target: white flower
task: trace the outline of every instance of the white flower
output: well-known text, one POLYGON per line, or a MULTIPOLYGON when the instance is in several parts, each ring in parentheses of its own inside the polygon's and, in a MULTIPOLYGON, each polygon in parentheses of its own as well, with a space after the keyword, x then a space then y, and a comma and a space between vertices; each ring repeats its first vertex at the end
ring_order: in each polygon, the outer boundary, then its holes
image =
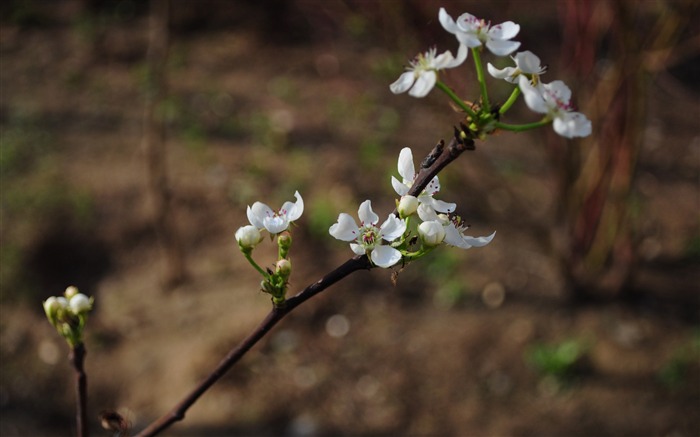
POLYGON ((379 218, 372 210, 370 200, 366 200, 359 206, 358 213, 360 221, 359 227, 351 216, 345 213, 340 214, 337 222, 330 227, 329 232, 332 236, 342 241, 351 242, 350 246, 354 253, 358 255, 368 254, 372 262, 376 265, 383 268, 391 267, 401 260, 401 252, 391 246, 382 244, 382 239, 388 242, 392 242, 403 235, 406 229, 406 222, 391 214, 381 226, 377 226, 379 218))
POLYGON ((437 71, 458 66, 467 58, 468 51, 466 47, 460 46, 456 58, 454 58, 451 52, 447 51, 437 56, 435 47, 422 54, 420 54, 412 61, 407 69, 395 82, 390 85, 390 90, 395 94, 399 94, 405 92, 410 89, 409 95, 420 98, 426 96, 434 86, 437 80, 437 71))
POLYGON ((439 12, 439 20, 445 30, 455 35, 460 43, 470 48, 478 47, 484 44, 494 54, 498 56, 505 56, 513 52, 520 46, 520 42, 508 41, 518 34, 520 26, 511 21, 492 26, 483 20, 478 19, 471 14, 465 13, 459 16, 456 22, 442 7, 439 12))
POLYGON ((445 234, 444 243, 448 245, 466 249, 473 247, 481 247, 491 242, 495 235, 495 232, 489 236, 481 237, 473 237, 464 235, 464 231, 468 228, 462 221, 460 217, 456 216, 452 216, 445 214, 438 214, 431 208, 424 205, 420 205, 417 212, 420 218, 425 222, 439 222, 444 228, 445 234))
POLYGON ((556 133, 567 138, 580 137, 584 137, 590 135, 592 130, 591 122, 581 113, 577 112, 573 112, 573 108, 570 102, 571 92, 569 88, 561 81, 555 81, 548 84, 540 83, 534 87, 526 76, 522 75, 519 78, 519 86, 523 94, 527 106, 534 111, 540 113, 545 114, 553 120, 553 127, 556 133))
POLYGON ((256 226, 252 225, 247 225, 239 228, 235 233, 235 237, 239 245, 243 249, 253 249, 263 238, 260 232, 256 226))
POLYGON ((533 76, 538 77, 546 72, 546 67, 542 67, 540 63, 540 59, 530 51, 517 52, 516 55, 511 57, 517 66, 513 67, 507 67, 503 69, 497 69, 490 63, 488 63, 487 68, 489 72, 494 78, 503 79, 511 83, 517 83, 519 75, 528 75, 531 79, 533 76))
POLYGON ((444 241, 446 234, 444 227, 439 221, 435 220, 433 221, 425 221, 419 225, 417 230, 420 237, 422 241, 425 245, 430 247, 438 245, 444 241))
POLYGON ((72 312, 77 315, 90 311, 92 307, 92 304, 89 298, 85 295, 81 293, 77 293, 72 296, 69 301, 69 306, 72 312))
POLYGON ((252 207, 248 206, 247 211, 247 216, 251 224, 259 230, 265 229, 272 234, 278 234, 288 229, 290 223, 296 220, 302 215, 304 208, 303 200, 297 190, 295 196, 297 200, 296 203, 289 202, 285 202, 278 212, 273 211, 269 206, 260 202, 255 202, 252 207))
MULTIPOLYGON (((407 147, 401 150, 398 161, 398 171, 402 178, 402 182, 392 176, 392 185, 399 196, 404 196, 407 194, 415 180, 416 176, 412 153, 411 149, 407 147)), ((438 212, 451 212, 455 210, 456 204, 438 200, 433 197, 440 189, 439 178, 435 176, 425 189, 418 197, 419 203, 428 205, 438 212)))

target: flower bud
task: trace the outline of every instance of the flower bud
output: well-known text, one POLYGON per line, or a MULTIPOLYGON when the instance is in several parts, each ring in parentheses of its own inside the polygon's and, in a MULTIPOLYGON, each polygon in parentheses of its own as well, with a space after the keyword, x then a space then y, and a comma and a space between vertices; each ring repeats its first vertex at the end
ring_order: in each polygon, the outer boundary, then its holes
POLYGON ((418 200, 415 196, 409 195, 403 195, 398 205, 397 210, 401 218, 408 217, 416 212, 419 204, 418 200))
POLYGON ((76 315, 83 314, 89 312, 92 308, 92 304, 91 300, 85 294, 79 293, 72 296, 69 301, 69 306, 72 312, 76 315))
POLYGON ((65 298, 59 298, 52 296, 42 303, 47 317, 52 324, 55 325, 59 316, 59 312, 65 307, 60 299, 64 300, 65 302, 65 298))
POLYGON ((437 221, 428 221, 421 223, 418 227, 418 233, 424 245, 430 247, 438 245, 443 242, 446 234, 443 225, 437 221))
POLYGON ((259 230, 255 226, 251 225, 247 225, 240 228, 236 231, 235 236, 241 250, 252 250, 263 238, 259 230))
POLYGON ((292 241, 292 236, 288 233, 278 234, 278 244, 280 256, 282 258, 286 258, 289 251, 291 247, 292 241))
POLYGON ((291 262, 287 259, 281 259, 277 262, 276 267, 276 272, 281 276, 285 278, 288 278, 291 273, 291 269, 292 267, 291 262))
POLYGON ((74 296, 78 294, 79 292, 78 288, 74 286, 71 286, 67 287, 64 293, 65 298, 69 300, 74 296))

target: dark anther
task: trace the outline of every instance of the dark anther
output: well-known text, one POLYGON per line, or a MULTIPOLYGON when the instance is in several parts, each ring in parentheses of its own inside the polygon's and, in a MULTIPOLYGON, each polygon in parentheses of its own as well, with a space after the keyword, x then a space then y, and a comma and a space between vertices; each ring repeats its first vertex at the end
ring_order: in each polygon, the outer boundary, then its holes
POLYGON ((440 141, 425 159, 421 162, 421 168, 427 169, 431 167, 437 159, 442 153, 444 149, 444 141, 440 139, 440 141))

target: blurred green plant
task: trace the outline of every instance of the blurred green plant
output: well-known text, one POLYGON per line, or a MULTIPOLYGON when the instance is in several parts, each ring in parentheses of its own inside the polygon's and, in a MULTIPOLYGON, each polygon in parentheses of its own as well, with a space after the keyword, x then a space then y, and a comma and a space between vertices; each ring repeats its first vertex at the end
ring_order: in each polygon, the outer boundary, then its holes
POLYGON ((578 339, 568 339, 557 343, 549 344, 540 343, 533 345, 525 351, 525 361, 543 377, 553 378, 560 384, 564 385, 573 381, 582 375, 589 348, 584 342, 578 339))
MULTIPOLYGON (((659 371, 657 375, 658 380, 667 388, 671 390, 678 389, 690 382, 690 377, 694 370, 696 375, 700 369, 700 329, 698 329, 688 341, 677 348, 664 366, 659 371)), ((691 383, 697 384, 697 380, 691 383)))

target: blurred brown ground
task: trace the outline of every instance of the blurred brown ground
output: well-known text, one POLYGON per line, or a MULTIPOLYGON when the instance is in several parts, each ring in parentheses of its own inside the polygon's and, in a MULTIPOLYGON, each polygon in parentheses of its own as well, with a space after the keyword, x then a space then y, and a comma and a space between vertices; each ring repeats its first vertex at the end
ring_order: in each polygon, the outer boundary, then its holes
MULTIPOLYGON (((141 140, 148 37, 148 7, 137 1, 16 1, 3 3, 0 36, 2 175, 2 306, 0 310, 0 435, 71 435, 74 396, 66 347, 42 315, 40 301, 73 283, 97 302, 87 330, 87 366, 93 435, 100 435, 97 412, 113 407, 127 416, 137 430, 168 410, 268 313, 269 298, 257 291, 259 281, 234 244, 233 232, 246 222, 245 207, 258 199, 277 206, 300 190, 307 210, 294 231, 292 291, 298 290, 350 257, 349 247, 326 234, 339 212, 355 214, 358 204, 369 197, 380 216, 394 208, 391 182, 400 148, 412 146, 417 161, 460 120, 437 91, 421 101, 387 90, 411 57, 430 46, 456 51, 456 42, 436 21, 440 2, 238 1, 173 1, 167 76, 168 94, 158 111, 166 119, 169 175, 178 232, 185 250, 189 281, 167 292, 161 288, 165 268, 154 230, 141 140)), ((556 174, 548 155, 549 132, 503 133, 479 145, 441 174, 441 199, 457 202, 474 235, 498 234, 489 246, 468 251, 446 248, 402 270, 394 287, 387 271, 359 272, 296 310, 164 435, 570 435, 689 436, 700 435, 700 360, 698 187, 700 164, 698 48, 649 79, 642 145, 634 181, 634 226, 640 249, 630 295, 598 302, 574 303, 548 239, 556 207, 556 174), (583 351, 564 379, 532 363, 533 352, 568 342, 583 351), (336 337, 329 321, 350 327, 346 334, 336 337)), ((518 40, 549 64, 546 81, 570 77, 559 61, 562 27, 558 6, 537 1, 483 2, 446 2, 452 16, 467 11, 495 22, 514 20, 522 26, 518 40)), ((476 94, 475 78, 453 70, 445 78, 455 89, 476 94)), ((535 120, 520 101, 507 117, 512 123, 535 120)), ((254 255, 262 264, 275 254, 265 243, 254 255)), ((683 40, 698 39, 697 18, 683 40)), ((638 2, 653 16, 657 2, 638 2)), ((560 139, 557 148, 582 146, 560 139)))

